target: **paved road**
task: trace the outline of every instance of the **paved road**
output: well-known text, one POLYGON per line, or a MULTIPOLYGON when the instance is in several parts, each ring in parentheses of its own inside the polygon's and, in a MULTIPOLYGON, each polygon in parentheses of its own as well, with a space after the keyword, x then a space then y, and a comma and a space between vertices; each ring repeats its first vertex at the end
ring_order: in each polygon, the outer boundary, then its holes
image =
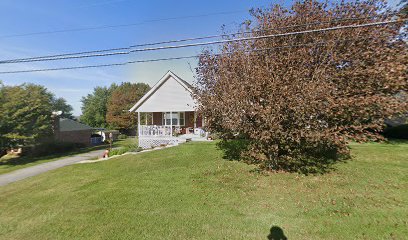
POLYGON ((34 166, 21 169, 8 173, 0 175, 0 187, 8 184, 14 182, 30 177, 49 171, 55 169, 74 164, 78 162, 99 156, 101 156, 105 150, 98 150, 90 152, 72 156, 53 161, 40 164, 34 166))

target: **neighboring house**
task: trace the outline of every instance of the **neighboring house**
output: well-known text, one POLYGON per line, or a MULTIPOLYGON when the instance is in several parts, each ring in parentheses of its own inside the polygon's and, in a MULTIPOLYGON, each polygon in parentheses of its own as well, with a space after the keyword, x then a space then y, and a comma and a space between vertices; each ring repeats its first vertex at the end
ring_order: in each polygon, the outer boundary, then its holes
POLYGON ((87 125, 78 122, 74 120, 64 118, 60 118, 55 121, 55 127, 54 134, 55 140, 62 142, 75 143, 83 144, 87 146, 91 145, 91 136, 93 132, 93 128, 87 125))
POLYGON ((172 72, 168 71, 129 111, 138 113, 138 126, 139 146, 143 148, 149 148, 162 145, 177 144, 182 141, 190 140, 205 140, 202 128, 204 124, 203 118, 195 113, 196 103, 192 97, 193 87, 187 82, 183 80, 172 72))

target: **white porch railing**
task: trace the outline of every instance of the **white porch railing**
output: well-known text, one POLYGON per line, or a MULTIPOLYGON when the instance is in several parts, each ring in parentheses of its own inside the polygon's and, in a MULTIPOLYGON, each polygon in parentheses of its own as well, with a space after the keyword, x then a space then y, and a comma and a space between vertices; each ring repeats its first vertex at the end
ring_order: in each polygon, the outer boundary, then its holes
POLYGON ((182 128, 178 125, 174 126, 152 125, 139 125, 139 147, 146 149, 161 146, 173 145, 177 145, 181 142, 186 142, 186 139, 206 139, 207 135, 205 137, 200 135, 204 134, 203 130, 197 128, 196 133, 192 133, 176 137, 177 136, 172 134, 172 131, 177 132, 182 128))
MULTIPOLYGON (((156 147, 164 145, 177 145, 178 143, 178 139, 172 135, 172 127, 170 126, 154 125, 140 125, 139 128, 139 147, 146 149, 154 147, 156 147)), ((173 126, 173 129, 177 129, 179 127, 177 126, 173 126)))
MULTIPOLYGON (((153 136, 161 137, 165 136, 167 137, 171 137, 172 135, 172 128, 171 126, 153 125, 140 125, 139 136, 143 137, 144 136, 148 136, 155 137, 153 136)), ((177 130, 178 126, 173 126, 174 129, 177 130)))

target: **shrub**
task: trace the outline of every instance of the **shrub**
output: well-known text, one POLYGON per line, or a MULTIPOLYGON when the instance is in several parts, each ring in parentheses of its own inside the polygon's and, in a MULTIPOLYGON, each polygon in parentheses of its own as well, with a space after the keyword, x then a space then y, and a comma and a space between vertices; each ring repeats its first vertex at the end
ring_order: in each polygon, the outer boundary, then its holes
POLYGON ((123 140, 128 138, 128 136, 124 134, 119 134, 118 137, 119 140, 123 140))
POLYGON ((143 149, 137 146, 139 145, 131 143, 123 147, 115 149, 112 149, 109 153, 109 157, 116 155, 121 155, 127 152, 138 152, 142 150, 143 149))
POLYGON ((121 147, 123 148, 113 149, 109 152, 109 157, 116 155, 121 155, 127 152, 128 152, 129 149, 127 148, 121 147))
POLYGON ((211 132, 210 134, 209 132, 208 138, 211 138, 213 140, 217 140, 221 139, 219 134, 217 133, 215 133, 211 132))
POLYGON ((244 139, 240 139, 236 138, 237 139, 226 139, 217 143, 217 146, 224 151, 224 158, 228 160, 239 160, 243 157, 243 153, 247 151, 250 143, 248 140, 244 139))
MULTIPOLYGON (((348 156, 347 142, 351 140, 361 141, 380 140, 385 119, 408 111, 408 103, 397 97, 398 93, 407 89, 406 73, 408 69, 407 46, 402 40, 398 40, 399 31, 404 22, 362 28, 349 28, 310 34, 303 34, 264 38, 248 41, 226 42, 215 51, 205 50, 200 57, 197 72, 195 97, 199 105, 198 109, 206 118, 210 132, 220 132, 226 147, 237 147, 229 142, 238 135, 249 144, 242 149, 240 156, 266 170, 291 171, 319 171, 316 169, 348 156)), ((242 33, 233 37, 259 36, 267 34, 279 34, 352 24, 360 24, 391 19, 381 1, 368 1, 342 2, 330 4, 314 0, 295 2, 290 10, 280 5, 251 11, 253 18, 242 25, 242 33), (361 19, 347 22, 332 22, 337 18, 357 18, 361 19), (304 23, 327 22, 317 26, 304 23), (299 25, 289 28, 281 27, 299 25)))

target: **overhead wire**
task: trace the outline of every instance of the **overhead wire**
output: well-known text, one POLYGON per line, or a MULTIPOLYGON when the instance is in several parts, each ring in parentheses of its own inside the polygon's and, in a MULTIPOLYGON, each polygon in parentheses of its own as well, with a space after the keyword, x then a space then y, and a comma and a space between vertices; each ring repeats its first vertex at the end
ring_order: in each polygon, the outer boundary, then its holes
POLYGON ((18 63, 35 62, 50 61, 82 58, 101 57, 117 55, 126 55, 132 53, 138 52, 153 51, 169 49, 175 49, 182 48, 199 46, 203 46, 226 43, 254 40, 286 36, 290 36, 302 34, 321 32, 331 31, 343 29, 347 29, 364 27, 368 27, 400 22, 407 19, 400 19, 398 20, 392 20, 351 25, 330 27, 329 28, 313 29, 309 30, 292 32, 266 35, 246 37, 231 39, 226 39, 214 41, 203 42, 186 44, 167 46, 152 47, 150 48, 133 49, 128 51, 107 53, 97 54, 93 54, 74 56, 69 56, 46 58, 42 58, 26 60, 8 60, 0 61, 0 64, 18 63))
MULTIPOLYGON (((276 30, 280 30, 298 27, 317 25, 331 23, 349 21, 353 21, 369 19, 374 17, 358 17, 356 18, 339 18, 329 21, 308 23, 275 28, 252 31, 238 32, 226 34, 211 35, 207 36, 188 38, 182 39, 170 40, 158 42, 148 43, 133 45, 126 47, 113 48, 107 49, 88 51, 61 54, 41 56, 37 57, 21 58, 4 60, 0 61, 0 64, 10 63, 29 62, 32 60, 35 61, 42 59, 49 61, 76 58, 100 57, 116 55, 125 55, 131 52, 127 52, 134 48, 137 47, 151 46, 171 43, 175 43, 191 41, 207 39, 215 38, 219 37, 234 36, 240 34, 249 34, 258 32, 262 32, 276 30), (106 52, 112 52, 113 51, 126 51, 124 52, 116 52, 112 53, 100 54, 106 52), (61 58, 63 57, 69 57, 67 58, 61 58)), ((383 18, 390 15, 382 15, 383 18)))
MULTIPOLYGON (((166 61, 173 60, 177 60, 197 58, 203 55, 192 55, 190 56, 184 56, 176 57, 162 58, 142 60, 137 60, 118 63, 103 64, 91 65, 80 66, 66 67, 54 68, 36 69, 24 70, 10 71, 6 71, 0 72, 0 74, 8 74, 25 73, 42 72, 51 71, 68 70, 79 69, 96 68, 107 67, 118 66, 122 66, 130 64, 142 63, 153 62, 166 61)), ((276 49, 293 48, 297 47, 316 46, 328 44, 327 40, 326 42, 310 43, 306 44, 288 45, 278 46, 270 48, 254 49, 256 50, 244 51, 248 53, 268 51, 276 49)), ((357 39, 345 39, 333 41, 333 43, 349 41, 355 40, 357 39)), ((224 55, 233 54, 233 52, 227 52, 223 53, 219 53, 213 55, 218 56, 224 55)), ((367 40, 373 38, 364 38, 362 39, 360 38, 356 40, 367 40)))

